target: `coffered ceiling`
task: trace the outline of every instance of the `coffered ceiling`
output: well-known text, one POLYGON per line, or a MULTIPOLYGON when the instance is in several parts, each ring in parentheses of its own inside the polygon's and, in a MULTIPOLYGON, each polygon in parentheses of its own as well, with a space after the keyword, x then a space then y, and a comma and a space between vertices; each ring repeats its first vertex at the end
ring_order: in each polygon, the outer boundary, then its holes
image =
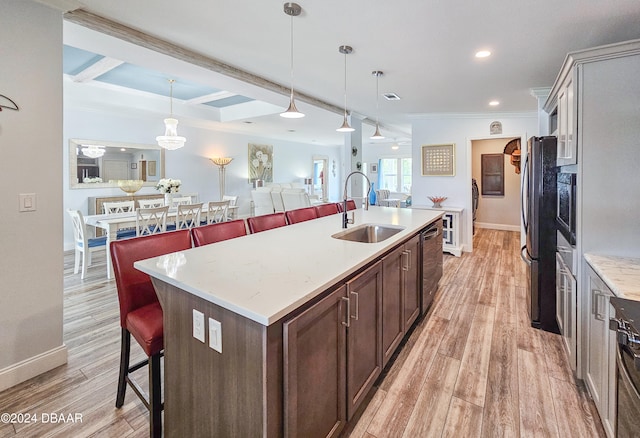
MULTIPOLYGON (((530 89, 551 86, 568 52, 640 37, 640 2, 636 0, 542 0, 527 2, 509 0, 432 2, 420 0, 379 1, 351 0, 299 1, 303 13, 294 19, 294 88, 312 101, 326 103, 323 109, 313 108, 306 99, 297 100, 298 108, 308 116, 295 121, 277 116, 287 106, 290 83, 290 17, 283 12, 283 2, 272 0, 185 0, 178 2, 165 0, 105 1, 40 0, 68 12, 78 8, 130 30, 136 38, 165 42, 178 52, 169 53, 160 46, 146 48, 86 29, 73 18, 78 11, 68 13, 65 25, 65 74, 71 89, 90 86, 151 97, 168 94, 168 77, 176 78, 174 110, 183 122, 212 126, 222 129, 308 143, 342 144, 344 135, 334 131, 340 124, 344 95, 344 56, 337 51, 341 44, 353 46, 353 53, 347 56, 347 105, 356 117, 366 118, 362 133, 366 145, 378 113, 387 140, 410 138, 411 118, 449 113, 517 113, 535 111, 537 106, 530 89), (210 69, 208 64, 195 65, 172 57, 182 50, 242 73, 234 78, 210 69), (389 101, 381 96, 377 112, 374 69, 385 72, 379 81, 379 93, 396 93, 401 100, 389 101), (86 69, 98 61, 99 75, 81 81, 86 69), (480 59, 473 57, 478 50, 491 50, 491 56, 480 59), (493 99, 501 104, 488 106, 493 99), (260 81, 270 85, 261 88, 260 81)), ((166 110, 166 96, 151 106, 160 114, 166 110)))

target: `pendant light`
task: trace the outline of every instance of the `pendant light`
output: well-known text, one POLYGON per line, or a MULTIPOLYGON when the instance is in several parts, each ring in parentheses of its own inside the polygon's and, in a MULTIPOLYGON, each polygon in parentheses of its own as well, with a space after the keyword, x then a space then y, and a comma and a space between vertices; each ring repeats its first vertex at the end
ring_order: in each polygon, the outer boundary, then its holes
POLYGON ((379 126, 379 119, 378 121, 379 113, 379 77, 383 75, 383 71, 372 71, 372 75, 376 77, 376 126, 374 134, 369 139, 384 139, 385 137, 380 133, 379 126))
POLYGON ((164 118, 165 128, 165 135, 156 137, 156 140, 159 146, 168 150, 174 150, 183 147, 186 140, 186 138, 177 135, 177 130, 178 120, 173 117, 172 109, 173 93, 173 87, 174 79, 169 79, 170 87, 170 117, 165 119, 164 118))
POLYGON ((102 157, 105 153, 105 149, 102 147, 95 145, 82 145, 83 147, 81 149, 83 155, 90 158, 97 158, 102 157))
POLYGON ((338 48, 340 53, 344 54, 344 118, 342 126, 336 129, 336 131, 341 132, 351 132, 355 130, 349 125, 347 117, 347 63, 346 59, 348 54, 352 53, 353 50, 351 46, 343 45, 338 48))
POLYGON ((294 99, 294 86, 293 88, 294 80, 293 66, 294 50, 293 23, 293 16, 299 16, 301 12, 301 7, 295 3, 289 2, 284 4, 284 12, 291 17, 290 34, 290 44, 291 52, 290 56, 291 64, 290 68, 291 82, 290 103, 288 109, 279 116, 286 118, 301 118, 305 116, 304 114, 300 112, 296 107, 294 99))

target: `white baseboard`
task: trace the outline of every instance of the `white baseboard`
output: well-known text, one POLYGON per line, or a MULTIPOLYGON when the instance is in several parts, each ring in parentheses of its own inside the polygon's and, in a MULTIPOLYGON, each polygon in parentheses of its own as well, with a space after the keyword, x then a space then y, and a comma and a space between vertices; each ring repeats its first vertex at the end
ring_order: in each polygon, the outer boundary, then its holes
POLYGON ((67 363, 68 353, 67 347, 64 344, 60 346, 0 370, 0 391, 2 391, 59 366, 67 363))
POLYGON ((520 225, 511 225, 501 224, 483 223, 477 222, 476 221, 475 226, 479 228, 492 229, 498 230, 511 231, 520 232, 521 230, 520 225))

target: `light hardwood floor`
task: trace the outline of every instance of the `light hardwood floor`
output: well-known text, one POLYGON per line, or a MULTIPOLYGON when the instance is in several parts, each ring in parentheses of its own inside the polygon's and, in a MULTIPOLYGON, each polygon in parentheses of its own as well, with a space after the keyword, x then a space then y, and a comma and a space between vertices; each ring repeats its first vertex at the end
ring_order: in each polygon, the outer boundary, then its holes
MULTIPOLYGON (((566 437, 604 437, 595 408, 582 384, 575 381, 568 366, 559 336, 533 329, 528 324, 525 298, 526 274, 524 265, 519 258, 519 237, 518 233, 479 229, 474 239, 475 252, 458 258, 446 254, 444 272, 435 301, 428 315, 416 327, 378 385, 361 417, 345 434, 354 437, 526 437, 533 436, 566 437)), ((128 389, 124 407, 118 411, 114 406, 119 354, 119 326, 115 281, 106 281, 104 257, 98 258, 83 282, 73 272, 73 255, 65 255, 64 314, 64 340, 69 349, 69 363, 0 393, 0 413, 61 414, 82 414, 82 423, 60 423, 0 424, 0 437, 148 437, 148 414, 141 402, 128 389)))

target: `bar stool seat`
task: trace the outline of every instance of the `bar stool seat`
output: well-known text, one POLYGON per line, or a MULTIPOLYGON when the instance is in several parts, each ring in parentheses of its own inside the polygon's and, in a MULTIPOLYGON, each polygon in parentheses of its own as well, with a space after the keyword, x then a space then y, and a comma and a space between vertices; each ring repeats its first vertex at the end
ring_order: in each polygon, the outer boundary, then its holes
POLYGON ((163 348, 163 313, 160 303, 152 303, 129 313, 126 318, 126 324, 129 331, 141 347, 148 357, 160 352, 163 348))

